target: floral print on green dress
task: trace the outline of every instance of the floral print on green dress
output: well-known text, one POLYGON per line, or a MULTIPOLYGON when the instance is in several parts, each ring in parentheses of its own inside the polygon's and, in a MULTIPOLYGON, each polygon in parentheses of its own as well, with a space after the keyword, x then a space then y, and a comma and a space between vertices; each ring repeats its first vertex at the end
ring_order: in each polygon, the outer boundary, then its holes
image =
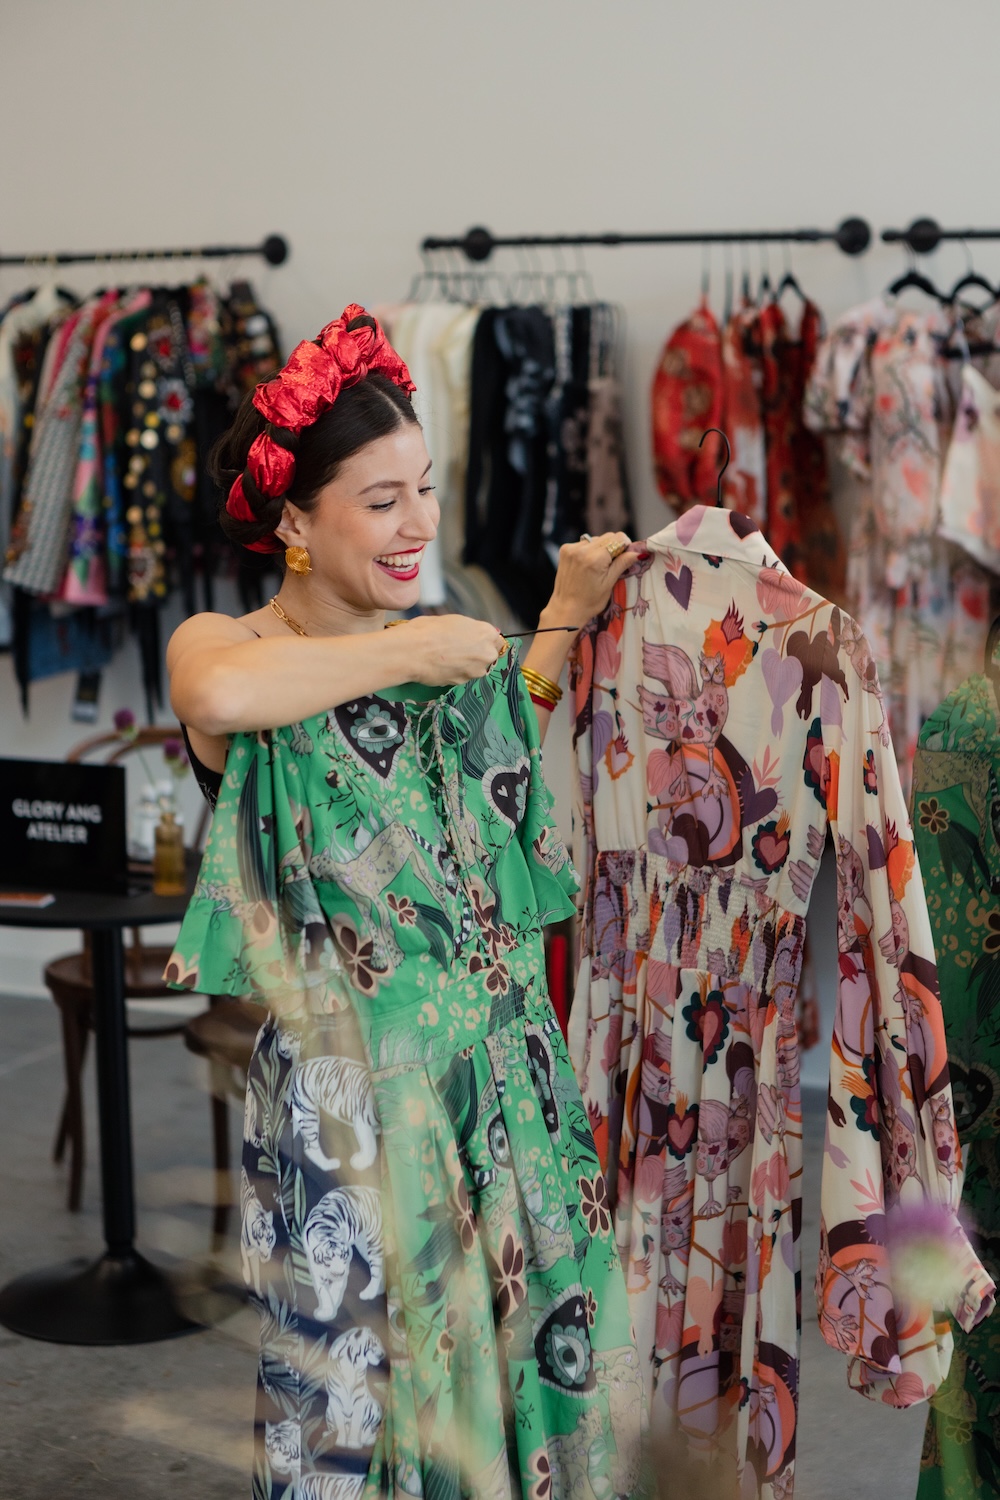
POLYGON ((537 723, 512 652, 482 680, 437 693, 414 686, 348 703, 297 726, 234 738, 201 874, 168 971, 173 982, 213 993, 256 994, 272 1012, 251 1068, 244 1178, 243 1260, 263 1316, 254 1500, 331 1500, 335 1496, 435 1496, 445 1500, 595 1500, 636 1493, 642 1389, 625 1288, 593 1136, 544 985, 543 924, 571 913, 576 884, 541 774, 537 723))

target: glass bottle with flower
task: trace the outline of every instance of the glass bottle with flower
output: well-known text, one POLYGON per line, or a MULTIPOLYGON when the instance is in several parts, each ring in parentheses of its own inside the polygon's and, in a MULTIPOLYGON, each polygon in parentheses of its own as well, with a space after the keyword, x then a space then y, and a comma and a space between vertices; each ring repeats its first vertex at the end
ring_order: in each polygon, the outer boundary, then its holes
MULTIPOLYGON (((156 829, 153 869, 153 890, 156 895, 170 896, 183 895, 186 887, 185 876, 185 857, 182 825, 178 817, 174 792, 168 783, 168 790, 160 796, 160 819, 156 829)), ((163 745, 164 759, 175 783, 187 773, 188 759, 183 744, 177 738, 168 738, 163 745)))
POLYGON ((188 760, 182 740, 169 736, 163 743, 163 758, 168 775, 158 779, 151 768, 143 747, 138 744, 140 730, 133 711, 123 707, 114 714, 114 730, 123 742, 134 746, 147 782, 132 826, 131 851, 133 858, 153 863, 154 893, 165 895, 183 894, 185 887, 183 828, 176 806, 176 784, 187 772, 188 760))

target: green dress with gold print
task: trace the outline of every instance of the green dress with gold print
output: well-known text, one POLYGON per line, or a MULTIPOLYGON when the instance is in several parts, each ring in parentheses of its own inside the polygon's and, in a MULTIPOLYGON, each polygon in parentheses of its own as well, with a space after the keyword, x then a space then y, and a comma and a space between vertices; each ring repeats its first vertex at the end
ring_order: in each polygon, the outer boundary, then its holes
POLYGON ((636 1351, 599 1161, 544 980, 542 925, 570 913, 575 882, 540 771, 537 723, 512 651, 483 679, 442 692, 412 686, 357 701, 272 733, 234 737, 201 874, 168 971, 173 983, 215 994, 254 994, 269 1007, 249 1078, 241 1194, 243 1267, 262 1316, 254 1500, 336 1500, 387 1495, 444 1500, 603 1500, 636 1492, 641 1397, 636 1351))

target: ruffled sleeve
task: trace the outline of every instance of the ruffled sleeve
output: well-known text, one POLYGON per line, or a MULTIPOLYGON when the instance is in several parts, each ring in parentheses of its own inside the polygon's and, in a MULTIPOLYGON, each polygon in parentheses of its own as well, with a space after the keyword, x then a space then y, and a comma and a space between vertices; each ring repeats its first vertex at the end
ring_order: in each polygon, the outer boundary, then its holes
POLYGON ((962 1176, 933 946, 921 879, 874 668, 858 676, 871 650, 853 622, 846 622, 852 661, 841 646, 845 688, 825 678, 821 712, 824 756, 823 788, 837 855, 839 990, 833 1037, 822 1189, 821 1248, 816 1290, 821 1330, 826 1341, 849 1356, 849 1383, 868 1397, 903 1407, 930 1397, 946 1375, 953 1342, 930 1304, 906 1299, 895 1274, 888 1242, 895 1225, 929 1223, 948 1236, 957 1279, 943 1300, 960 1325, 968 1330, 992 1310, 995 1288, 958 1221, 962 1176))
POLYGON ((528 869, 541 924, 549 924, 573 915, 576 909, 575 899, 579 883, 567 850, 552 814, 553 798, 545 781, 541 761, 541 749, 537 717, 525 683, 518 670, 516 674, 519 706, 524 728, 524 741, 529 760, 529 773, 524 814, 518 830, 518 837, 528 869))
POLYGON ((278 736, 295 734, 300 725, 287 730, 236 735, 231 745, 210 833, 195 888, 164 977, 171 987, 216 995, 250 996, 282 1016, 343 1009, 349 1002, 349 984, 309 872, 313 823, 300 786, 293 784, 294 756, 275 753, 278 736))

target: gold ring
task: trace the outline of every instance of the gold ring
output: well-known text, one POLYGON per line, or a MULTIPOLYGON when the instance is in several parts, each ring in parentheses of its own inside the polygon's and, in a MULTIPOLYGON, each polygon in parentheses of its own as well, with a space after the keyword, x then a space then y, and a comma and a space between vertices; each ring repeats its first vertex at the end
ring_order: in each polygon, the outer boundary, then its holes
POLYGON ((607 550, 612 561, 616 560, 624 552, 625 552, 630 544, 623 541, 615 541, 606 544, 607 550))
POLYGON ((509 642, 506 638, 502 638, 501 644, 498 653, 497 660, 502 659, 508 652, 510 648, 509 642))

